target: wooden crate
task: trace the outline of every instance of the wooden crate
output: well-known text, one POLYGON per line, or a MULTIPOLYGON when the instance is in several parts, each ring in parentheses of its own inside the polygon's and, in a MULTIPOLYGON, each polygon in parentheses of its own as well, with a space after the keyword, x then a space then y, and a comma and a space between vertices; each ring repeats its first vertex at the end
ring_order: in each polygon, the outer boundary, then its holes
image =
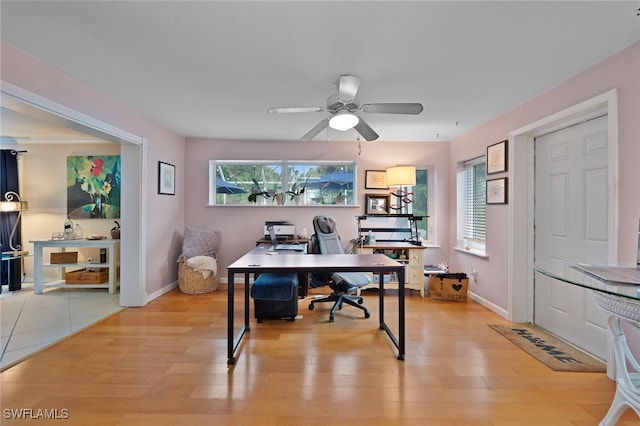
POLYGON ((65 278, 66 284, 99 284, 108 282, 109 276, 109 268, 97 268, 91 271, 85 268, 74 271, 68 272, 65 274, 65 278))
POLYGON ((77 263, 78 257, 78 251, 74 252, 51 252, 50 263, 53 264, 62 264, 77 263))

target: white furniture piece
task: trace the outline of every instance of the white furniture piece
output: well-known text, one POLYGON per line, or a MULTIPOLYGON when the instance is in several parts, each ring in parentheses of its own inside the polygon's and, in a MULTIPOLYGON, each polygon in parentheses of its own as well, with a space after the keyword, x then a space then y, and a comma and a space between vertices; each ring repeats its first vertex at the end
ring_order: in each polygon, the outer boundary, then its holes
POLYGON ((107 239, 97 240, 33 240, 29 241, 34 245, 34 294, 42 294, 44 287, 90 288, 108 288, 110 294, 115 294, 117 287, 117 273, 116 269, 119 262, 118 249, 120 244, 120 240, 107 239), (59 249, 62 253, 68 248, 107 248, 107 263, 93 263, 85 262, 58 264, 45 263, 42 250, 46 247, 59 249), (65 269, 70 267, 77 268, 108 268, 109 276, 108 283, 94 284, 67 284, 64 280, 65 269), (61 279, 44 283, 44 268, 56 268, 60 269, 61 279))
POLYGON ((559 270, 550 262, 539 262, 534 267, 535 271, 567 283, 593 290, 594 300, 599 307, 609 314, 608 323, 608 330, 613 342, 613 359, 608 361, 608 370, 613 365, 613 378, 617 383, 615 396, 607 413, 600 423, 600 426, 615 426, 623 412, 629 407, 640 417, 640 364, 637 357, 631 350, 628 344, 625 329, 640 333, 640 286, 636 286, 597 279, 571 267, 559 270))
MULTIPOLYGON (((372 245, 364 245, 356 247, 357 254, 367 254, 382 253, 390 256, 395 260, 405 265, 405 273, 406 281, 405 288, 419 291, 421 296, 424 297, 424 280, 423 251, 425 247, 407 242, 386 242, 382 241, 372 245)), ((385 289, 398 289, 398 284, 397 280, 393 280, 388 282, 385 281, 385 289)), ((374 288, 380 287, 374 279, 371 284, 362 287, 361 289, 374 288)))
POLYGON ((619 418, 628 407, 632 408, 639 417, 640 415, 640 364, 628 346, 626 336, 622 327, 621 321, 625 321, 637 332, 640 328, 640 300, 634 300, 604 293, 595 292, 594 297, 597 305, 610 314, 608 321, 608 328, 613 337, 613 348, 615 367, 615 380, 617 384, 614 399, 604 419, 600 422, 600 426, 612 426, 616 424, 619 418))

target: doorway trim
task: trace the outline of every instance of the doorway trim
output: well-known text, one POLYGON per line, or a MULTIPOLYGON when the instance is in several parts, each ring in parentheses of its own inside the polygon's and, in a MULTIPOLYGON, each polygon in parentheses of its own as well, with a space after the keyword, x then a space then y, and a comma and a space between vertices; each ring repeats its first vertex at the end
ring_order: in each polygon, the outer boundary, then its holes
POLYGON ((146 215, 146 164, 148 140, 114 126, 4 81, 1 81, 1 95, 2 106, 66 127, 121 145, 122 174, 123 184, 122 188, 121 223, 128 230, 121 236, 120 287, 119 306, 144 306, 148 301, 146 290, 146 272, 144 259, 146 258, 146 227, 143 219, 146 215))
POLYGON ((509 137, 509 163, 512 164, 508 197, 511 202, 509 210, 509 241, 507 269, 508 289, 508 319, 516 323, 533 322, 534 238, 534 143, 536 137, 607 113, 608 138, 609 232, 608 262, 614 262, 617 257, 618 201, 617 181, 618 169, 618 127, 617 90, 613 89, 609 91, 510 132, 509 137))

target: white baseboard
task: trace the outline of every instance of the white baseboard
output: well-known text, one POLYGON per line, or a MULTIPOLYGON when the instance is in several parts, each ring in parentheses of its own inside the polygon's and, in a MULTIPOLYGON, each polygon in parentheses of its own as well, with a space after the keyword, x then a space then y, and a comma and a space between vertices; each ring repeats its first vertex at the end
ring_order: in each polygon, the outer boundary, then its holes
POLYGON ((158 290, 157 290, 150 294, 148 294, 147 302, 149 302, 155 299, 172 290, 178 286, 178 282, 174 281, 166 286, 158 290))
POLYGON ((509 319, 508 311, 490 302, 474 293, 470 291, 468 293, 468 297, 477 303, 483 306, 499 315, 505 319, 509 319))

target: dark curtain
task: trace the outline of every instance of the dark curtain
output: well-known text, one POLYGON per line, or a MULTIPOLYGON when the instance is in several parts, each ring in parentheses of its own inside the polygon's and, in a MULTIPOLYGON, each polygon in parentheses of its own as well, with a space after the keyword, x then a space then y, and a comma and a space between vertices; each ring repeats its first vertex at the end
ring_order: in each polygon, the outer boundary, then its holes
MULTIPOLYGON (((9 190, 18 193, 19 188, 18 183, 18 169, 17 154, 15 150, 5 150, 0 150, 0 199, 4 202, 4 196, 9 190)), ((9 251, 10 247, 9 240, 12 228, 17 220, 18 212, 0 213, 0 243, 2 252, 9 251)), ((9 265, 8 262, 0 262, 2 266, 0 272, 2 285, 8 285, 8 274, 7 269, 9 265)), ((21 233, 19 227, 14 236, 13 246, 21 245, 21 233)))

